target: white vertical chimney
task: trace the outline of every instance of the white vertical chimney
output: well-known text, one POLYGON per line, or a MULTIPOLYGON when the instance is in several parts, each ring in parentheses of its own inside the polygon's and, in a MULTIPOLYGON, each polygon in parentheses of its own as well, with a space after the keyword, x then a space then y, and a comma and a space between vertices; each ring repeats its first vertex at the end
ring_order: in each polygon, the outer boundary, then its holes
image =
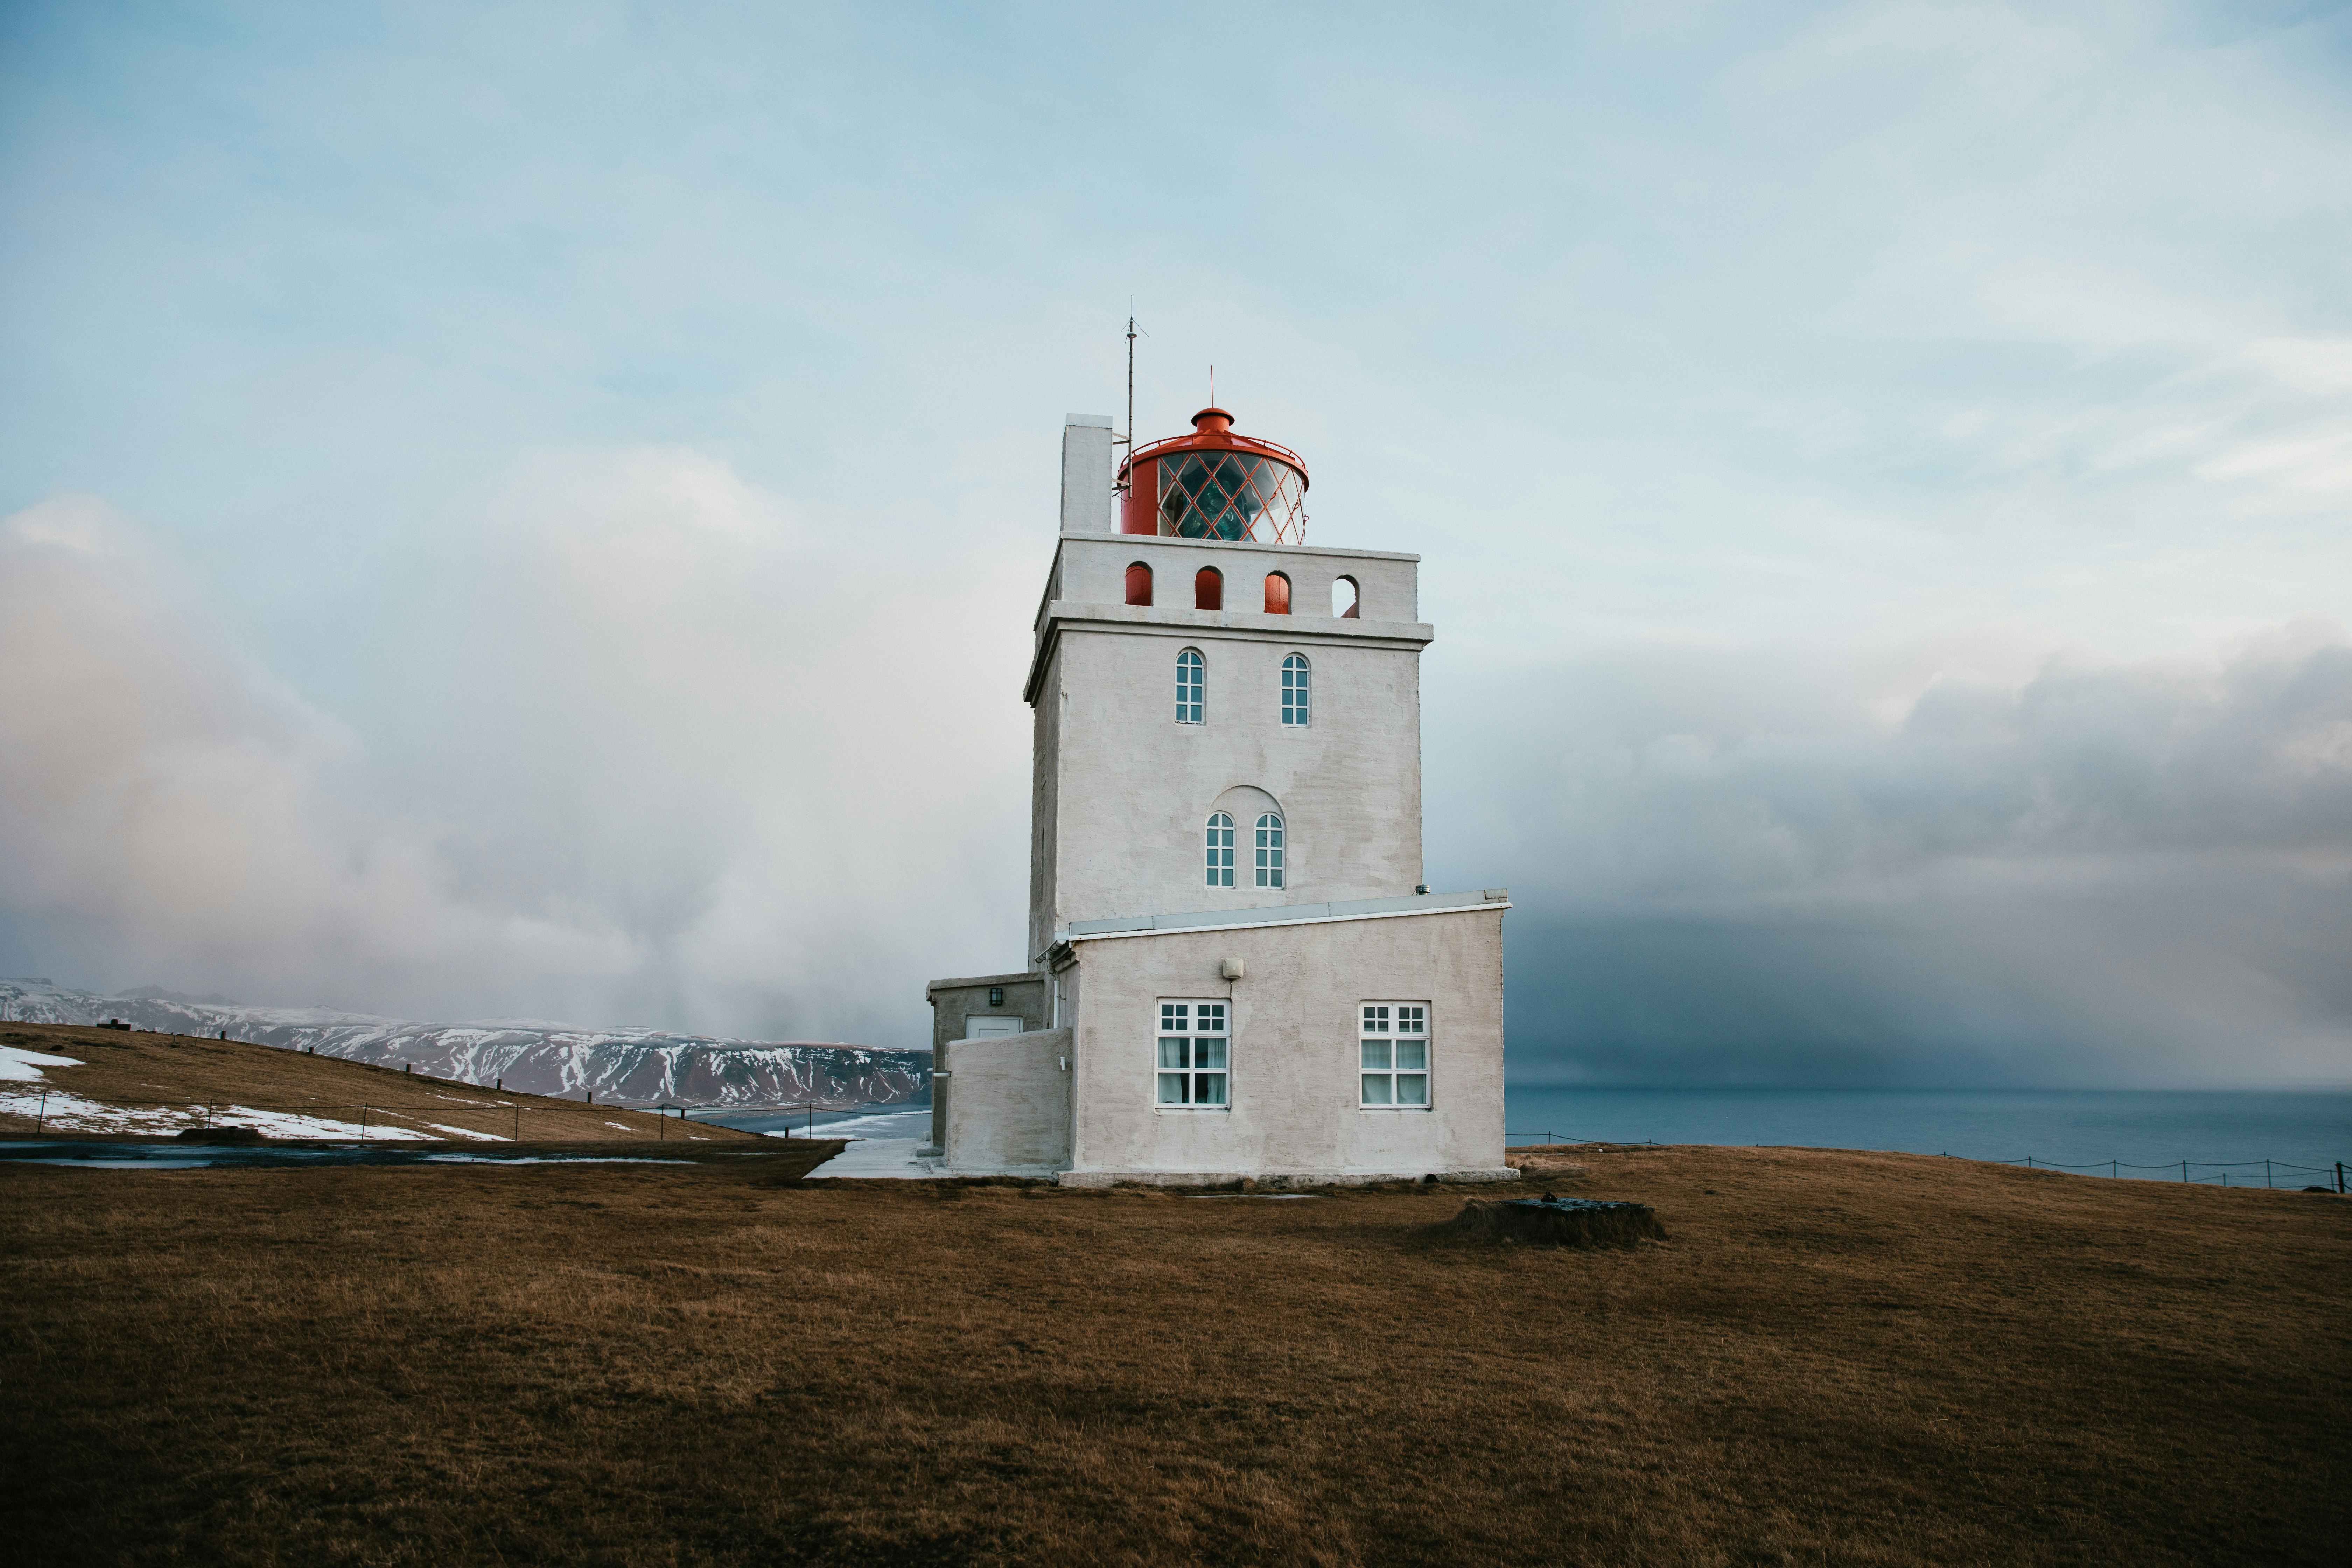
POLYGON ((1064 533, 1108 533, 1112 531, 1113 433, 1111 416, 1068 415, 1064 436, 1060 527, 1064 533))

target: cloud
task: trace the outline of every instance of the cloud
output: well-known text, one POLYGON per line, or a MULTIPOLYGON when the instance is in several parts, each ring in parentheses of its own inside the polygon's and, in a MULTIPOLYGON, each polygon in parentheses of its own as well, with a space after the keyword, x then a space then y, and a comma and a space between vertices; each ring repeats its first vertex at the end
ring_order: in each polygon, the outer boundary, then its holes
POLYGON ((358 811, 333 781, 357 752, 352 736, 239 660, 137 529, 96 500, 71 497, 32 508, 0 523, 0 860, 9 868, 2 898, 16 921, 50 921, 105 932, 103 951, 58 957, 224 977, 226 983, 309 995, 364 976, 397 986, 433 973, 481 984, 504 971, 578 975, 627 963, 632 944, 611 925, 542 910, 482 907, 454 897, 434 835, 420 823, 358 811))
POLYGON ((924 975, 1018 963, 1018 909, 1003 899, 1024 868, 1025 727, 1004 722, 1009 702, 955 701, 955 692, 1014 690, 1026 647, 1017 606, 1029 585, 938 561, 896 573, 693 450, 544 455, 477 505, 478 541, 444 738, 404 813, 374 806, 371 762, 352 734, 240 660, 137 528, 92 500, 55 500, 9 519, 0 540, 0 851, 13 946, 39 964, 120 983, 183 978, 251 996, 441 1017, 483 1011, 675 1023, 726 1032, 915 1042, 924 975))
POLYGON ((2205 659, 2116 663, 2054 652, 2023 676, 1990 672, 2016 657, 1997 636, 1966 647, 1831 658, 1756 650, 1614 657, 1500 686, 1480 722, 1496 808, 1433 840, 1433 853, 1518 884, 1512 973, 1512 1047, 1522 1075, 1631 1081, 2352 1081, 2352 640, 2339 624, 2315 619, 2290 624, 2205 659))

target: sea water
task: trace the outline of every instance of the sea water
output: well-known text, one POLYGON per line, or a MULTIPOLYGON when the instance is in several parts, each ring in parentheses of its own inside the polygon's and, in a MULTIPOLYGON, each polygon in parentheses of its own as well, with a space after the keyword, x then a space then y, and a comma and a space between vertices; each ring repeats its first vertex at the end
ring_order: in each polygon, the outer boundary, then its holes
MULTIPOLYGON (((2174 1180, 2202 1182, 2260 1184, 2267 1178, 2277 1185, 2333 1184, 2335 1162, 2352 1163, 2352 1092, 1601 1089, 1513 1086, 1507 1089, 1507 1142, 1603 1142, 1793 1146, 1889 1151, 2074 1167, 2127 1177, 2174 1180)), ((845 1137, 915 1147, 929 1141, 930 1109, 926 1105, 814 1112, 781 1111, 698 1111, 697 1118, 774 1136, 845 1137)))
POLYGON ((2154 1179, 2189 1180, 2262 1184, 2266 1175, 2277 1185, 2334 1184, 2336 1161, 2352 1165, 2352 1092, 2306 1092, 1636 1089, 1513 1086, 1507 1089, 1507 1142, 1611 1142, 1795 1146, 1889 1151, 2076 1167, 2154 1179))

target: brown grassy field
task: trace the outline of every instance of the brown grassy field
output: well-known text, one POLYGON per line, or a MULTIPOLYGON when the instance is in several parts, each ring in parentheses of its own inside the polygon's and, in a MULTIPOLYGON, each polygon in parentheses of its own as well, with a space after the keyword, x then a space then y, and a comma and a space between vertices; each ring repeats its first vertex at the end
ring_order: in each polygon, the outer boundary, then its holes
MULTIPOLYGON (((738 1142, 757 1136, 698 1122, 688 1129, 652 1112, 477 1088, 381 1067, 247 1043, 82 1026, 0 1023, 0 1045, 78 1059, 79 1066, 43 1068, 43 1083, 84 1100, 142 1114, 143 1131, 96 1132, 69 1115, 54 1118, 44 1130, 51 1136, 169 1138, 176 1129, 213 1118, 226 1125, 239 1121, 238 1109, 328 1118, 340 1122, 412 1130, 436 1139, 467 1142, 447 1127, 528 1143, 586 1143, 620 1140, 738 1142)), ((33 1135, 37 1118, 0 1110, 0 1138, 33 1135)))
POLYGON ((794 1181, 817 1147, 700 1147, 696 1164, 188 1172, 0 1168, 9 1332, 0 1363, 1 1526, 19 1563, 332 1564, 2341 1564, 2352 1534, 2352 1204, 2336 1197, 2072 1178, 1910 1156, 1695 1148, 1585 1152, 1547 1186, 1653 1204, 1672 1240, 1617 1253, 1484 1246, 1448 1236, 1464 1189, 1361 1190, 1290 1201, 993 1185, 794 1181))

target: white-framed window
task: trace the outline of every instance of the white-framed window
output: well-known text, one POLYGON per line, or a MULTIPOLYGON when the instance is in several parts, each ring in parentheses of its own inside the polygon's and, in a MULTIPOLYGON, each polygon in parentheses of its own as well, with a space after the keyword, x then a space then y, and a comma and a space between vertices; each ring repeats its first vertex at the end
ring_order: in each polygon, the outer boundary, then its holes
POLYGON ((1302 655, 1293 653, 1285 658, 1281 668, 1282 725, 1301 727, 1307 726, 1310 721, 1310 668, 1308 660, 1302 655))
POLYGON ((1221 1110, 1227 1107, 1230 1042, 1227 1003, 1222 1000, 1160 1001, 1157 1038, 1156 1100, 1159 1106, 1221 1110))
POLYGON ((1285 885, 1285 827, 1281 816, 1267 812, 1255 819, 1254 855, 1254 886, 1260 888, 1282 889, 1285 885))
POLYGON ((1207 887, 1234 887, 1235 826, 1233 817, 1225 812, 1215 812, 1208 818, 1205 832, 1205 880, 1207 887))
POLYGON ((1368 1002, 1361 1005, 1360 1036, 1360 1103, 1366 1108, 1424 1110, 1429 1107, 1430 1035, 1426 1003, 1368 1002))
POLYGON ((1204 702, 1204 658, 1199 651, 1188 648, 1179 653, 1176 667, 1176 690, 1175 719, 1178 723, 1200 724, 1203 722, 1204 702))

